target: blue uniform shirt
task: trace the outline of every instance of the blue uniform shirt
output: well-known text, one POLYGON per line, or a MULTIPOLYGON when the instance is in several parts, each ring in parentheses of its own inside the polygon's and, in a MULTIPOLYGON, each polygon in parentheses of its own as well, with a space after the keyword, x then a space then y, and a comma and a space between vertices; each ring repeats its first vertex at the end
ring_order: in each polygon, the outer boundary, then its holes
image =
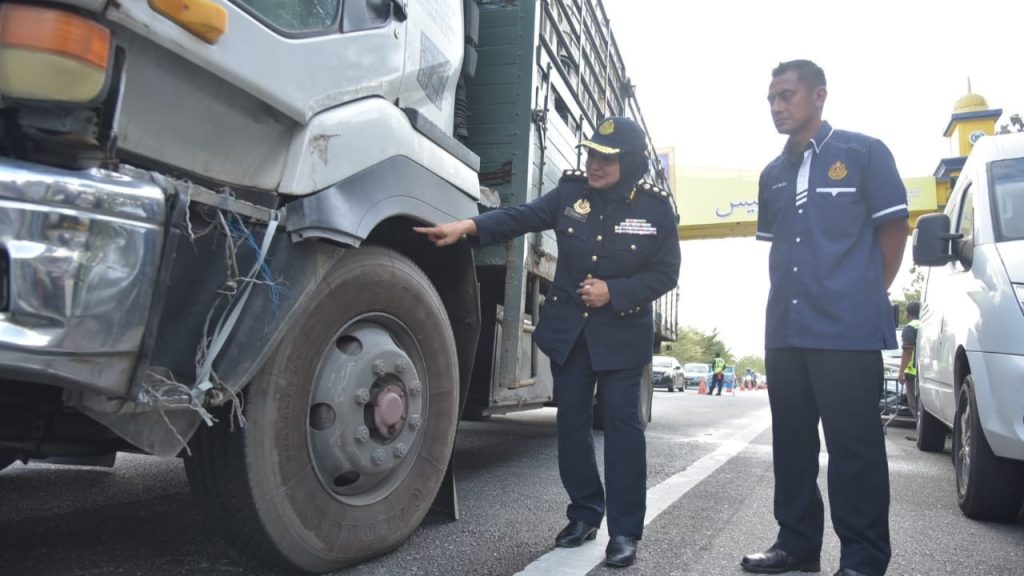
POLYGON ((882 254, 875 228, 887 221, 908 218, 907 194, 889 149, 879 140, 857 133, 835 130, 825 122, 799 157, 786 150, 760 173, 757 239, 772 242, 769 263, 771 286, 767 304, 765 345, 768 349, 789 347, 843 350, 875 350, 896 348, 894 321, 884 283, 882 254))
POLYGON ((653 301, 676 286, 680 264, 680 254, 676 217, 667 193, 643 182, 622 193, 590 189, 582 172, 570 170, 561 180, 557 187, 532 202, 491 211, 474 218, 477 228, 476 242, 485 245, 506 241, 525 233, 553 229, 556 235, 558 256, 553 283, 547 293, 535 335, 536 344, 555 364, 562 365, 580 336, 586 336, 593 370, 614 370, 643 366, 651 361, 654 341, 653 301), (611 301, 601 308, 587 308, 575 290, 587 277, 606 281, 611 301))

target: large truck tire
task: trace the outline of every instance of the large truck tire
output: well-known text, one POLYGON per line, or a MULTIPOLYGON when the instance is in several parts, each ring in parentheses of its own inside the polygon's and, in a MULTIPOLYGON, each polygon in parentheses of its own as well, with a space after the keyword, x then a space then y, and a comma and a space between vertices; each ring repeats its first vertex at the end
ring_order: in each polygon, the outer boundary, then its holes
POLYGON ((972 376, 968 374, 964 379, 959 391, 953 430, 953 456, 959 507, 966 516, 978 520, 988 520, 1000 522, 1010 522, 1016 519, 1024 502, 1024 465, 1018 461, 1001 458, 995 455, 985 437, 978 414, 972 376))
POLYGON ((227 418, 197 433, 185 465, 189 481, 214 528, 242 552, 287 569, 321 574, 377 556, 399 546, 423 520, 441 484, 454 443, 458 402, 458 362, 452 330, 441 299, 425 275, 410 259, 385 248, 366 247, 348 252, 331 268, 265 365, 244 392, 246 427, 231 432, 227 418))

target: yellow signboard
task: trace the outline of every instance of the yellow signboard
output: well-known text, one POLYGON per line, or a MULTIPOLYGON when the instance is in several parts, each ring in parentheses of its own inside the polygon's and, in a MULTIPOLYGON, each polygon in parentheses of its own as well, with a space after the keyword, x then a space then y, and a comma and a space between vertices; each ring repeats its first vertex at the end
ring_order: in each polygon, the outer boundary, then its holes
MULTIPOLYGON (((680 239, 717 238, 754 235, 756 227, 759 172, 717 168, 700 168, 675 165, 673 173, 674 179, 672 188, 677 200, 680 216, 680 239)), ((904 183, 907 189, 909 210, 914 215, 936 211, 936 183, 934 177, 904 178, 904 183)))

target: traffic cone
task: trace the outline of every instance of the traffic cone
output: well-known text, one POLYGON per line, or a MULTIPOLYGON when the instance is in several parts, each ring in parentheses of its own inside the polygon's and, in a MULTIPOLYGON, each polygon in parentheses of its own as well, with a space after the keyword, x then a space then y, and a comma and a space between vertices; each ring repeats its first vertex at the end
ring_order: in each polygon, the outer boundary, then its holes
POLYGON ((698 394, 702 395, 706 395, 707 393, 707 386, 706 379, 702 378, 699 385, 698 394))

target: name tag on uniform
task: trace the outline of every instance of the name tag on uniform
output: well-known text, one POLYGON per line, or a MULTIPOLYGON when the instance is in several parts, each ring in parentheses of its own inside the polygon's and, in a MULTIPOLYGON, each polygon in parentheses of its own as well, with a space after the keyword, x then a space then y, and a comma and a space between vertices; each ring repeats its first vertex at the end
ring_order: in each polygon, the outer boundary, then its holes
POLYGON ((566 207, 564 211, 565 215, 581 222, 586 222, 587 218, 587 214, 578 211, 572 207, 566 207))
POLYGON ((645 219, 627 219, 614 227, 614 233, 619 234, 646 235, 657 235, 657 229, 645 219))

